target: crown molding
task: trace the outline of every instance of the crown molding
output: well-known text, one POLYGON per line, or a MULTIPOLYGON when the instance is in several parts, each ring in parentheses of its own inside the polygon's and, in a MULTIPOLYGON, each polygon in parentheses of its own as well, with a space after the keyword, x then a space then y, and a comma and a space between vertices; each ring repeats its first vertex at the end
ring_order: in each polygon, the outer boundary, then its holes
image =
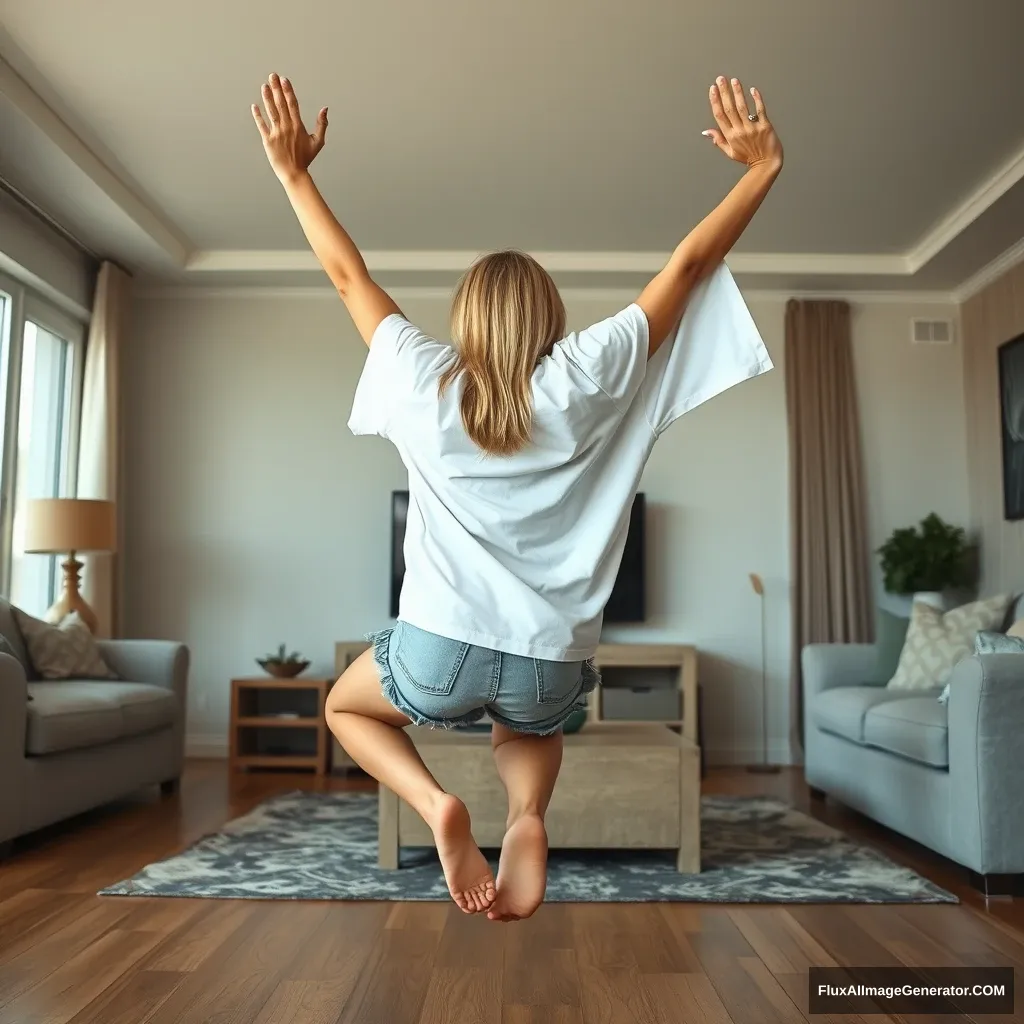
POLYGON ((0 56, 0 93, 56 147, 173 261, 175 266, 184 268, 191 250, 190 245, 178 231, 129 188, 79 137, 28 84, 9 63, 0 56))
MULTIPOLYGON (((199 300, 244 300, 248 302, 264 300, 337 300, 337 291, 331 286, 267 286, 251 284, 225 286, 192 284, 151 284, 134 289, 136 299, 158 301, 199 300)), ((784 303, 791 299, 846 301, 853 305, 884 304, 914 305, 955 305, 957 301, 952 293, 939 291, 865 291, 859 292, 827 291, 795 291, 784 289, 740 289, 747 302, 784 303)), ((559 292, 565 302, 599 302, 626 305, 636 300, 636 289, 617 287, 580 287, 559 288, 559 292)), ((388 288, 388 293, 399 303, 418 301, 450 302, 454 288, 399 286, 388 288)))
POLYGON ((1024 261, 1024 238, 1003 253, 958 287, 954 293, 957 303, 963 303, 976 295, 989 285, 997 280, 1010 270, 1024 261))
POLYGON ((1024 178, 1024 148, 1022 148, 934 227, 907 255, 910 274, 916 273, 950 244, 1012 188, 1024 178))
MULTIPOLYGON (((853 275, 908 276, 911 272, 907 258, 901 255, 750 253, 731 253, 727 261, 733 273, 772 275, 794 274, 847 276, 853 275)), ((186 272, 197 274, 242 273, 297 273, 320 272, 320 265, 311 250, 206 250, 191 254, 185 266, 186 272)), ((657 273, 664 267, 671 254, 654 252, 626 252, 542 251, 531 253, 550 273, 587 273, 600 274, 657 273)), ((413 273, 463 273, 483 253, 477 251, 369 250, 362 253, 370 273, 394 272, 413 273)))

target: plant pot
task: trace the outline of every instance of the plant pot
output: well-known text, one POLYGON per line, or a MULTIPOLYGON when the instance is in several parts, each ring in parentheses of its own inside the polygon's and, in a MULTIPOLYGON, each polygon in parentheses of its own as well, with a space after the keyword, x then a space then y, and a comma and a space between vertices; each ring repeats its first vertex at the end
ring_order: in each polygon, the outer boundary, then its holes
POLYGON ((257 663, 270 675, 276 678, 295 678, 308 668, 310 663, 308 661, 290 662, 277 662, 269 660, 257 659, 257 663))

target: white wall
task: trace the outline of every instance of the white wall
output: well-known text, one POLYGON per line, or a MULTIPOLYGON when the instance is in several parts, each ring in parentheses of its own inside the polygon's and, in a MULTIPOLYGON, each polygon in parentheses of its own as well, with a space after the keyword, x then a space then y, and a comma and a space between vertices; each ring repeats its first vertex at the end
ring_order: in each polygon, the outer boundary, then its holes
MULTIPOLYGON (((355 639, 388 623, 389 495, 406 481, 400 461, 384 440, 352 438, 345 425, 364 350, 339 303, 328 293, 232 293, 140 297, 124 366, 126 451, 126 628, 128 635, 184 639, 193 651, 189 728, 193 752, 225 749, 229 678, 254 671, 254 658, 283 641, 312 657, 314 670, 330 674, 334 640, 355 639)), ((759 741, 760 613, 747 576, 757 571, 766 581, 772 755, 788 759, 789 604, 786 423, 782 336, 784 299, 778 296, 749 302, 778 369, 696 410, 671 429, 656 449, 642 482, 650 507, 650 622, 643 627, 607 631, 610 639, 692 642, 700 648, 706 737, 711 762, 752 760, 759 741)), ((854 307, 853 328, 863 417, 872 542, 875 547, 894 526, 914 521, 933 509, 961 523, 967 519, 964 420, 959 349, 910 347, 908 318, 952 311, 890 302, 854 307)), ((633 296, 567 295, 570 322, 575 328, 602 317, 633 296)), ((444 332, 447 304, 441 298, 402 298, 405 313, 430 332, 444 332)))

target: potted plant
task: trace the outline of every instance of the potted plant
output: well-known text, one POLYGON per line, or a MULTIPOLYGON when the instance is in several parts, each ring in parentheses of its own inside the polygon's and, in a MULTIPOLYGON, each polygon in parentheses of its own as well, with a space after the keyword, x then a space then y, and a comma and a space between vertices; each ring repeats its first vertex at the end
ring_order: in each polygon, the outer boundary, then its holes
POLYGON ((884 587, 887 593, 899 597, 927 601, 945 610, 955 595, 972 585, 971 552, 964 529, 947 523, 935 513, 931 513, 917 526, 896 529, 879 550, 884 587))
POLYGON ((309 666, 309 661, 304 659, 297 652, 287 653, 287 648, 285 644, 281 644, 276 653, 270 654, 261 659, 257 659, 258 664, 271 675, 278 678, 292 678, 297 676, 309 666))

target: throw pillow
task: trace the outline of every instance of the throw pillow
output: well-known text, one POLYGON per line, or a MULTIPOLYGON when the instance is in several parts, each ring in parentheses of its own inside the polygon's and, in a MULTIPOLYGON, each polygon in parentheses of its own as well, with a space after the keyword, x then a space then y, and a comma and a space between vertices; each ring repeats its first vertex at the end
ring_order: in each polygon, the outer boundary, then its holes
POLYGON ((924 603, 914 602, 906 639, 897 670, 888 684, 889 688, 899 690, 924 690, 939 687, 946 683, 956 664, 973 651, 976 633, 983 630, 991 630, 1001 625, 1010 601, 1008 594, 962 606, 945 613, 924 603))
POLYGON ((52 625, 28 615, 19 609, 12 609, 25 641, 29 656, 35 669, 43 679, 118 679, 117 675, 104 662, 92 633, 76 613, 72 613, 58 625, 52 625))
MULTIPOLYGON (((1013 653, 1024 654, 1024 637, 1017 635, 1005 634, 987 631, 980 631, 976 636, 974 653, 979 655, 992 654, 1013 653)), ((947 682, 938 701, 943 704, 948 702, 951 683, 947 682)))
POLYGON ((907 635, 910 619, 879 608, 877 615, 876 627, 877 681, 889 680, 895 675, 907 635))

